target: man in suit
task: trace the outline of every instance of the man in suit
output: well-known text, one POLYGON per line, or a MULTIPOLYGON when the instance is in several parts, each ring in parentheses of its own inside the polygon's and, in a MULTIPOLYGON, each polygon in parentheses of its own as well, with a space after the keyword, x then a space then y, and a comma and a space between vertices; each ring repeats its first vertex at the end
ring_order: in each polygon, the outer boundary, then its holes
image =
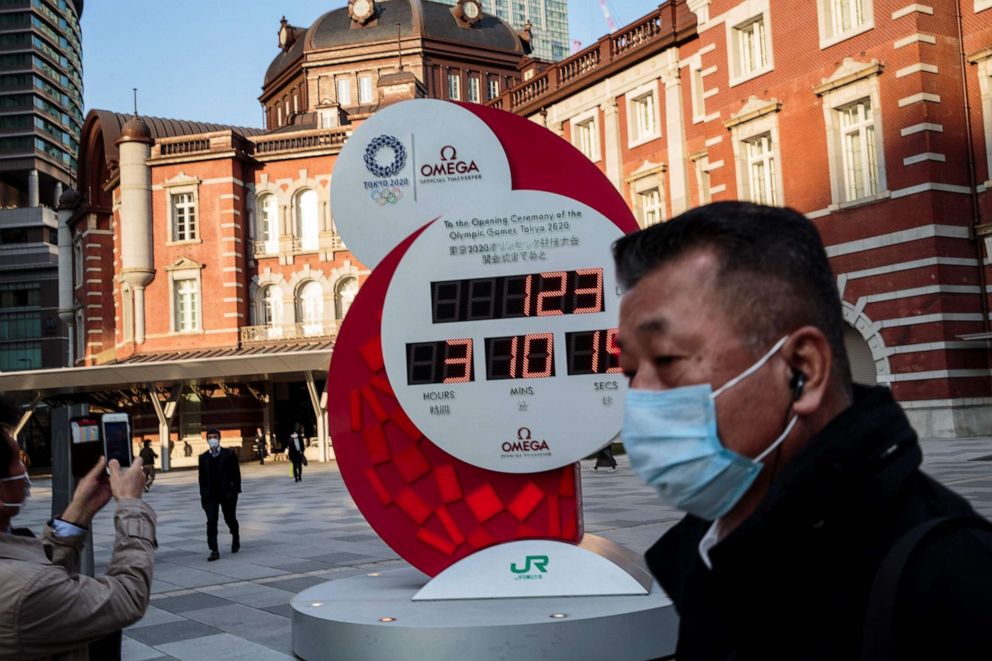
POLYGON ((307 462, 304 452, 304 441, 297 432, 292 432, 290 440, 287 449, 288 456, 293 466, 294 483, 302 481, 302 468, 307 462))
POLYGON ((234 450, 220 447, 220 432, 214 428, 207 431, 208 450, 199 456, 199 483, 201 503, 207 517, 207 538, 210 554, 207 561, 214 561, 220 558, 217 539, 218 531, 218 508, 222 512, 226 524, 232 536, 231 552, 236 553, 240 550, 239 528, 236 513, 238 495, 241 491, 241 481, 239 459, 234 450))

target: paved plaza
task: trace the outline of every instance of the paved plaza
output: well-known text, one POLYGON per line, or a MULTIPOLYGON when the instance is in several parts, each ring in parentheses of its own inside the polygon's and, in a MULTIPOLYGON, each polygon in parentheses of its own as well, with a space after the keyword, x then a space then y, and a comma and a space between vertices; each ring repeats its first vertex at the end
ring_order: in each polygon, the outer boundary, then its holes
MULTIPOLYGON (((375 535, 351 500, 334 463, 310 463, 301 483, 293 483, 289 463, 268 461, 264 467, 254 463, 242 464, 243 490, 238 509, 243 549, 231 556, 225 525, 220 523, 221 560, 206 562, 205 521, 199 502, 195 470, 160 474, 147 500, 158 513, 158 542, 152 600, 145 617, 124 632, 124 658, 133 661, 171 658, 216 661, 233 658, 245 661, 294 658, 291 650, 290 599, 301 590, 329 580, 403 566, 403 562, 375 535)), ((651 489, 642 485, 620 456, 617 471, 593 471, 592 462, 583 462, 582 477, 586 531, 606 537, 642 553, 681 515, 659 504, 651 489)), ((930 474, 969 498, 983 515, 992 517, 992 438, 924 441, 925 465, 930 474)), ((50 514, 51 482, 37 479, 28 506, 16 522, 38 531, 50 514)), ((98 574, 104 571, 113 545, 112 506, 108 506, 94 522, 94 547, 98 574)))

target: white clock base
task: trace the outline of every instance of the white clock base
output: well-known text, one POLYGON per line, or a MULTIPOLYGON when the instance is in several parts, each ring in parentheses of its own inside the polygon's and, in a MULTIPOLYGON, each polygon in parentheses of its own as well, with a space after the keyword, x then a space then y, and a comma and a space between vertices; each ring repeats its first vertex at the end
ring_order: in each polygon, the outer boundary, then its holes
POLYGON ((413 568, 402 568, 371 576, 363 575, 328 582, 303 591, 291 601, 293 653, 304 659, 437 661, 443 659, 535 661, 542 659, 590 659, 633 660, 670 657, 674 653, 677 637, 677 617, 672 604, 655 582, 647 595, 625 596, 546 597, 433 601, 415 601, 411 598, 427 583, 427 577, 413 568))

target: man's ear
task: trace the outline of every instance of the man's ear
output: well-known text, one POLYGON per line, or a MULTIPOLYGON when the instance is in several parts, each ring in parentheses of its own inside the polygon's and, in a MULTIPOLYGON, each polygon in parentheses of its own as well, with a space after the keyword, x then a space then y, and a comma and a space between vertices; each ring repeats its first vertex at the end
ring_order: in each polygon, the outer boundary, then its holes
POLYGON ((809 416, 815 414, 824 404, 833 385, 832 380, 833 355, 829 342, 821 330, 813 326, 804 326, 793 332, 781 351, 792 371, 789 388, 793 398, 793 411, 800 416, 809 416))

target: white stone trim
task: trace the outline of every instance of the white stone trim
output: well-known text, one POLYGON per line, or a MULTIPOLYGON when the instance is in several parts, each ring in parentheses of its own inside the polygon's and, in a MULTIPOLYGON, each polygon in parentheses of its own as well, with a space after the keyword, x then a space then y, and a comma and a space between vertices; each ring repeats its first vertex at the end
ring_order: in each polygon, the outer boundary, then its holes
POLYGON ((974 9, 975 13, 986 10, 992 8, 992 0, 975 0, 974 5, 974 9))
POLYGON ((875 366, 876 376, 880 382, 883 375, 888 375, 891 370, 886 346, 883 337, 880 332, 881 326, 877 323, 872 321, 864 312, 862 307, 856 307, 845 301, 842 301, 842 312, 844 321, 860 333, 871 351, 875 366))
POLYGON ((827 246, 826 251, 828 257, 833 257, 865 251, 934 237, 970 239, 970 227, 949 225, 928 224, 914 228, 833 245, 827 246))
POLYGON ((972 406, 992 404, 992 397, 968 397, 964 398, 903 401, 899 404, 905 409, 913 409, 930 408, 940 406, 972 406))
POLYGON ((897 70, 895 74, 896 78, 902 78, 919 72, 935 74, 939 74, 938 66, 925 63, 917 63, 897 70))
MULTIPOLYGON (((982 114, 988 171, 992 174, 992 57, 985 57, 975 63, 977 67, 977 74, 982 106, 982 114)), ((992 0, 988 0, 981 10, 992 8, 992 0)), ((980 11, 976 1, 976 12, 980 11)))
POLYGON ((973 192, 970 187, 934 182, 925 182, 920 184, 897 190, 891 192, 890 197, 893 199, 928 191, 945 192, 969 195, 973 192))
POLYGON ((941 133, 943 132, 943 125, 941 124, 929 122, 924 122, 902 128, 900 132, 901 136, 904 137, 914 134, 927 131, 941 133))
POLYGON ((918 11, 919 13, 933 15, 934 11, 933 7, 917 3, 913 4, 892 12, 892 20, 896 20, 903 17, 911 14, 918 11))
POLYGON ((972 267, 978 265, 978 260, 970 258, 938 257, 932 257, 923 259, 891 264, 873 268, 849 272, 843 274, 849 280, 878 276, 894 272, 918 269, 941 265, 954 266, 965 266, 972 267))
POLYGON ((913 34, 898 40, 894 41, 893 45, 895 49, 897 49, 917 43, 926 43, 932 45, 936 45, 936 39, 933 35, 922 33, 915 33, 913 34))
POLYGON ((898 99, 898 105, 900 108, 910 105, 924 102, 941 103, 941 97, 936 94, 922 92, 898 99))
POLYGON ((982 321, 982 315, 978 313, 933 313, 935 314, 919 315, 882 320, 878 322, 881 328, 886 328, 916 325, 931 323, 944 323, 950 321, 982 321))
POLYGON ((929 152, 927 152, 903 158, 903 162, 904 166, 908 166, 929 161, 942 162, 946 162, 946 158, 944 154, 929 152))
POLYGON ((723 140, 724 136, 722 134, 714 137, 708 138, 704 141, 704 146, 708 148, 720 144, 723 140))
POLYGON ((714 195, 725 192, 726 190, 726 184, 720 184, 715 186, 711 186, 710 190, 711 196, 714 195))
POLYGON ((982 377, 992 375, 992 369, 958 369, 956 370, 938 370, 915 372, 899 373, 887 375, 885 377, 879 376, 879 383, 888 383, 937 379, 969 378, 974 377, 982 377))
POLYGON ((981 288, 977 286, 965 285, 930 285, 926 286, 886 292, 875 294, 871 294, 861 297, 866 304, 922 296, 941 294, 981 294, 981 288))
POLYGON ((960 349, 967 350, 974 350, 976 347, 974 343, 963 341, 942 341, 935 342, 893 346, 889 347, 888 351, 890 355, 917 353, 931 351, 956 350, 960 349))

